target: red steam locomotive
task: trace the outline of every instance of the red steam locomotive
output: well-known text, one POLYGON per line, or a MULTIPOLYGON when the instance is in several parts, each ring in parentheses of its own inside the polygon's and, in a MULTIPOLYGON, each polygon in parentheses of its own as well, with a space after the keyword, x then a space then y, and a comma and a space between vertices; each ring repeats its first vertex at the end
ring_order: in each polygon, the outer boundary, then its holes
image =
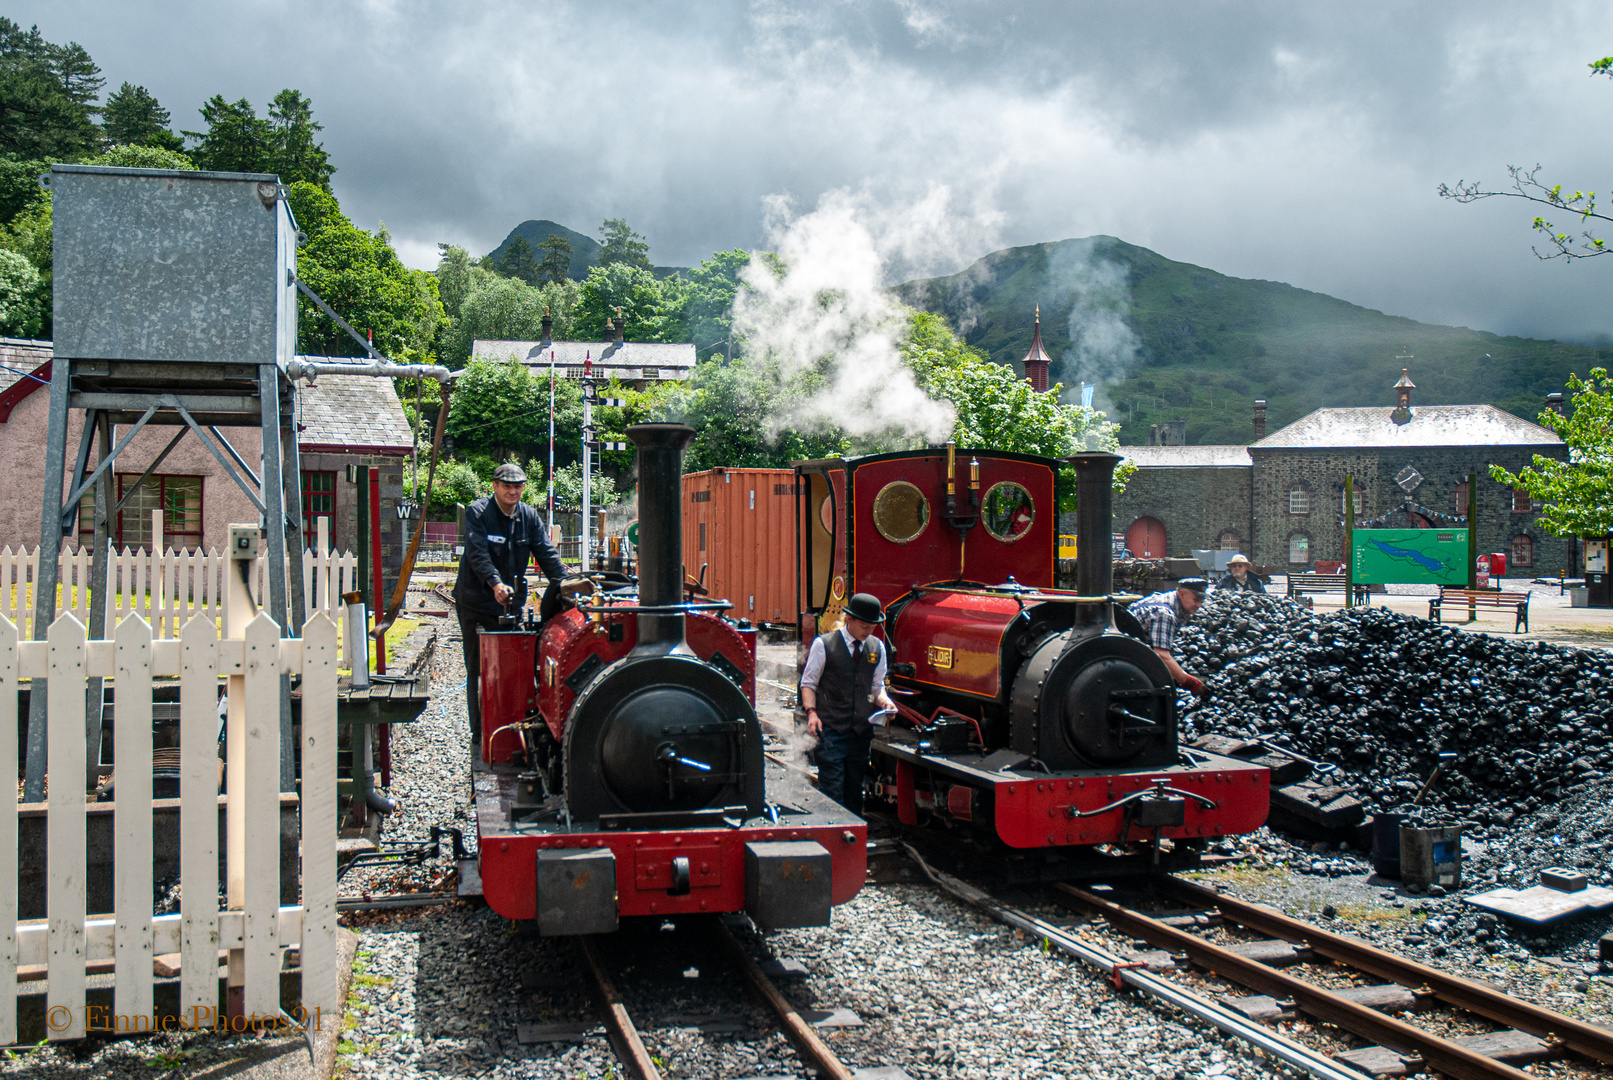
POLYGON ((763 927, 827 925, 830 908, 855 896, 866 874, 866 826, 790 771, 765 759, 755 706, 755 633, 721 617, 727 603, 686 603, 681 548, 680 465, 693 429, 675 424, 645 424, 627 429, 638 451, 640 545, 638 586, 596 575, 539 629, 535 624, 482 634, 483 742, 474 785, 481 889, 489 905, 506 918, 535 920, 544 936, 609 932, 621 917, 746 911, 763 927))
POLYGON ((994 862, 1014 878, 1081 877, 1192 865, 1213 838, 1252 831, 1265 822, 1269 804, 1269 770, 1179 745, 1175 685, 1112 586, 1112 473, 1121 458, 1105 453, 1076 454, 1078 559, 1074 592, 1054 588, 1059 460, 990 451, 958 451, 948 448, 797 463, 797 559, 802 644, 838 625, 847 596, 871 592, 887 609, 882 632, 893 655, 889 684, 900 715, 875 735, 873 795, 902 825, 974 862, 994 862))

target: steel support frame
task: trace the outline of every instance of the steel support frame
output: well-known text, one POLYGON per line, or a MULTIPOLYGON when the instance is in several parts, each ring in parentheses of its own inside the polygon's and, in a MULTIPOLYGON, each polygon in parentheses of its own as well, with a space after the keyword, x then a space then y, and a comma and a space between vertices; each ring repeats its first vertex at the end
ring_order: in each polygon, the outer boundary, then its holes
MULTIPOLYGON (((286 567, 288 552, 300 553, 300 470, 295 438, 295 387, 273 363, 256 366, 257 396, 243 398, 239 380, 217 394, 208 393, 97 392, 93 396, 74 394, 73 379, 80 364, 60 356, 52 368, 38 565, 35 573, 33 639, 44 640, 56 615, 62 541, 74 531, 81 497, 93 489, 95 493, 95 549, 89 585, 94 602, 87 631, 92 638, 105 639, 112 517, 161 465, 188 430, 193 431, 230 477, 261 512, 270 568, 286 567), (128 492, 114 502, 112 488, 113 465, 141 428, 153 422, 183 425, 128 492), (255 403, 262 440, 262 469, 258 475, 218 431, 212 432, 228 453, 228 459, 192 413, 212 401, 229 410, 229 416, 204 416, 210 427, 253 419, 238 410, 245 401, 255 403), (67 442, 72 411, 86 404, 84 428, 70 475, 68 471, 67 442), (112 425, 127 417, 135 422, 114 443, 112 425), (235 469, 235 462, 258 484, 256 493, 235 469), (99 438, 95 469, 89 469, 90 445, 99 438)), ((43 801, 47 771, 47 679, 32 680, 25 752, 24 802, 43 801)), ((301 632, 303 608, 302 559, 292 558, 289 584, 286 573, 268 572, 268 611, 289 638, 301 632)), ((87 785, 98 780, 101 722, 101 679, 90 679, 86 700, 87 785)), ((289 675, 281 675, 281 790, 295 788, 289 675)))

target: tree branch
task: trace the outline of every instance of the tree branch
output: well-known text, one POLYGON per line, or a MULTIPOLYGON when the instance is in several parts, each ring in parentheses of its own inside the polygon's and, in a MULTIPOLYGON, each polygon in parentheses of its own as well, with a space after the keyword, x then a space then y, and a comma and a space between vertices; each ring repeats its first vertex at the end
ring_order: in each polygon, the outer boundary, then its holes
MULTIPOLYGON (((1576 191, 1571 195, 1563 194, 1562 185, 1547 186, 1537 179, 1541 167, 1538 163, 1533 169, 1507 166, 1513 190, 1485 190, 1480 182, 1459 181, 1454 185, 1441 184, 1437 190, 1440 196, 1461 203, 1469 203, 1495 196, 1515 198, 1578 215, 1581 223, 1591 220, 1613 222, 1613 217, 1597 209, 1597 194, 1593 191, 1576 191)), ((1537 216, 1532 223, 1533 228, 1548 238, 1551 246, 1546 254, 1532 247, 1537 257, 1546 260, 1561 258, 1572 261, 1607 254, 1612 249, 1587 229, 1575 237, 1566 232, 1559 232, 1551 222, 1537 216)))

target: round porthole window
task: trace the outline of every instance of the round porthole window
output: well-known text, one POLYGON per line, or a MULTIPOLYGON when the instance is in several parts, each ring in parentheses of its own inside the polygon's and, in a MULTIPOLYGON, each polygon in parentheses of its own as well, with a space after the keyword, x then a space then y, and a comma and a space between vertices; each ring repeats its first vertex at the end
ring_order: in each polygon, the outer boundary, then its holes
POLYGON ((918 486, 906 481, 893 481, 882 488, 874 500, 873 518, 876 529, 886 540, 899 544, 906 544, 919 536, 928 524, 930 514, 928 501, 918 486))
POLYGON ((987 492, 982 505, 982 523, 992 536, 1006 543, 1012 543, 1024 537, 1032 527, 1035 515, 1034 503, 1028 491, 1017 483, 1005 481, 993 485, 987 492))

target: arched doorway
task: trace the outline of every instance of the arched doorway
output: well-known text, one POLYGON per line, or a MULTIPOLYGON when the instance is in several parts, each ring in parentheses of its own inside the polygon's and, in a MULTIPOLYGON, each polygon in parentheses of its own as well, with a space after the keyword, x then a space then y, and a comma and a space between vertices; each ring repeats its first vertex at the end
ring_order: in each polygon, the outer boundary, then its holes
POLYGON ((1167 554, 1165 526, 1157 518, 1146 516, 1135 520, 1128 529, 1126 536, 1126 545, 1135 558, 1148 558, 1157 559, 1164 558, 1167 554))

